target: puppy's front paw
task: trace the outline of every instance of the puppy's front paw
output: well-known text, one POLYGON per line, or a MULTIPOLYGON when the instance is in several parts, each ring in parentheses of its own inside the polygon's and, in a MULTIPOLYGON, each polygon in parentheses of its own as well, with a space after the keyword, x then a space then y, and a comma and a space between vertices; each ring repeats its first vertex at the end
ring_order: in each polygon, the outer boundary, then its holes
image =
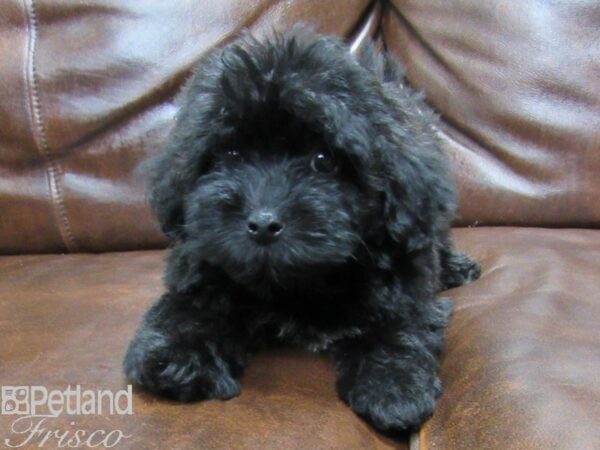
POLYGON ((471 282, 478 279, 481 274, 481 269, 479 264, 465 255, 455 250, 453 250, 442 253, 442 259, 441 290, 451 289, 471 282))
POLYGON ((441 392, 441 382, 436 378, 433 383, 421 386, 406 386, 406 389, 401 386, 387 383, 366 383, 355 386, 348 391, 344 399, 356 414, 362 417, 379 430, 393 432, 401 432, 418 429, 423 422, 433 414, 436 399, 441 392))
POLYGON ((174 345, 170 343, 168 338, 156 331, 146 331, 138 334, 130 344, 124 360, 124 370, 127 377, 131 382, 150 391, 169 398, 180 401, 190 401, 206 399, 229 399, 240 394, 240 385, 231 375, 226 364, 216 353, 212 345, 204 344, 202 349, 192 349, 174 345))

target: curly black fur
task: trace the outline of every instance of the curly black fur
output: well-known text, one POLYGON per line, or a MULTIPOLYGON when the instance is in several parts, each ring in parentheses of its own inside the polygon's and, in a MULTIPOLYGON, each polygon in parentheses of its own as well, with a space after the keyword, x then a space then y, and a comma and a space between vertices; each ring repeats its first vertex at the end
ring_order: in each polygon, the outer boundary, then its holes
POLYGON ((405 430, 419 426, 431 413, 442 386, 436 374, 445 328, 451 314, 451 301, 436 297, 436 292, 476 279, 479 273, 478 265, 451 247, 448 230, 455 210, 455 190, 435 134, 435 116, 420 96, 405 84, 398 64, 369 48, 356 58, 335 38, 316 36, 307 30, 297 29, 260 43, 249 36, 215 51, 202 60, 183 92, 181 109, 167 147, 156 166, 151 185, 151 205, 166 235, 174 241, 166 272, 167 292, 149 309, 126 354, 124 368, 129 380, 155 393, 183 401, 237 396, 249 352, 273 342, 288 342, 331 354, 337 364, 339 396, 357 413, 382 430, 405 430), (252 224, 258 213, 264 223, 252 224))

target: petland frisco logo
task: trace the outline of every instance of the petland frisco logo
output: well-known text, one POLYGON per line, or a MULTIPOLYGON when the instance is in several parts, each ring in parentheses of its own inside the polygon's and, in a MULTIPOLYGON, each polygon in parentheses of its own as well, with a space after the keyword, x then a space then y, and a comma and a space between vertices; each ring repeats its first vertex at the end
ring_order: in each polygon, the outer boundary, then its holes
MULTIPOLYGON (((12 423, 10 430, 12 437, 4 439, 4 444, 8 447, 17 448, 34 445, 39 448, 69 448, 100 447, 109 448, 114 447, 132 435, 125 435, 121 430, 110 430, 100 429, 91 431, 80 429, 51 429, 52 420, 62 415, 75 416, 104 415, 132 415, 132 386, 128 385, 127 389, 116 392, 105 390, 83 390, 79 384, 73 387, 69 385, 65 390, 49 390, 43 386, 2 386, 1 414, 18 416, 12 423)), ((69 423, 71 427, 76 427, 75 419, 69 423)))

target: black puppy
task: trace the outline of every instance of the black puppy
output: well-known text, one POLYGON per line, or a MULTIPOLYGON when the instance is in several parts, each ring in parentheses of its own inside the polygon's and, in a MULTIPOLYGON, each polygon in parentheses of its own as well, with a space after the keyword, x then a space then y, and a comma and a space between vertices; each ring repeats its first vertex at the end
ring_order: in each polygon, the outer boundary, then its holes
POLYGON ((442 387, 436 374, 445 328, 451 314, 451 301, 436 297, 436 292, 473 280, 480 274, 477 264, 455 250, 449 240, 449 225, 455 211, 455 190, 434 132, 435 117, 420 96, 405 84, 398 64, 368 48, 356 59, 340 41, 297 29, 262 43, 248 37, 213 52, 201 61, 183 93, 181 109, 165 151, 157 163, 151 186, 151 206, 172 245, 166 272, 166 293, 149 310, 128 349, 123 366, 130 381, 158 394, 183 401, 236 396, 249 351, 274 342, 287 342, 332 355, 337 366, 339 395, 353 410, 381 430, 403 430, 416 427, 431 414, 442 387))

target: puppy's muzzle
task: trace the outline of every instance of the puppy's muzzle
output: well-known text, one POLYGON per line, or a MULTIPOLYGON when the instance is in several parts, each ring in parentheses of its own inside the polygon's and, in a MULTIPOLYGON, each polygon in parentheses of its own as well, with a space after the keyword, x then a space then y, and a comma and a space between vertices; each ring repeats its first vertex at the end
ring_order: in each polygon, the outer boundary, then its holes
POLYGON ((279 219, 276 213, 270 209, 260 209, 255 211, 249 216, 247 224, 247 230, 249 237, 261 244, 268 244, 278 239, 284 231, 284 224, 279 219))

